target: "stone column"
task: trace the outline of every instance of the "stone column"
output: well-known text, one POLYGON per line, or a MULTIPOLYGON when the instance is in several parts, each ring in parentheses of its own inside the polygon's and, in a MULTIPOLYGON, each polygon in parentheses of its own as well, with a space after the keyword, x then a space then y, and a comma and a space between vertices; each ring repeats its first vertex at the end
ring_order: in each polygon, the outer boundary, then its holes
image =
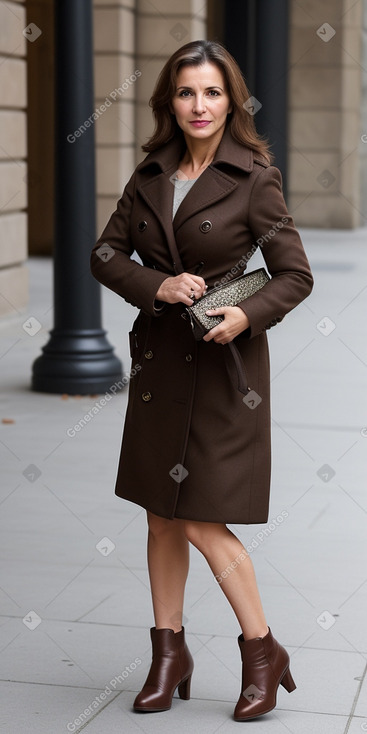
POLYGON ((95 222, 94 119, 93 72, 92 29, 92 0, 63 0, 55 3, 55 80, 55 152, 56 156, 55 175, 55 211, 54 282, 54 327, 50 333, 50 340, 42 349, 43 353, 33 364, 32 389, 44 392, 78 394, 101 393, 109 390, 121 377, 121 361, 114 355, 101 324, 100 286, 90 273, 90 251, 96 239, 95 222))

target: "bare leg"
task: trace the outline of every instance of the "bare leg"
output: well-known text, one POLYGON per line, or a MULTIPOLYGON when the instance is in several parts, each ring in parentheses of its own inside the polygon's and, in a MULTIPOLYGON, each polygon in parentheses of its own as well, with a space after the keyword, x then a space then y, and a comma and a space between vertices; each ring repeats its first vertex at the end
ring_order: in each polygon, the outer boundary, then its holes
POLYGON ((234 534, 229 530, 225 524, 188 521, 183 521, 186 535, 189 541, 202 552, 235 613, 241 627, 244 638, 264 637, 269 632, 261 602, 252 561, 242 544, 234 534))
POLYGON ((182 521, 178 519, 168 520, 147 511, 147 516, 149 529, 148 534, 148 568, 149 572, 153 607, 156 628, 169 628, 177 632, 181 630, 184 598, 184 592, 189 566, 189 544, 185 534, 182 521))

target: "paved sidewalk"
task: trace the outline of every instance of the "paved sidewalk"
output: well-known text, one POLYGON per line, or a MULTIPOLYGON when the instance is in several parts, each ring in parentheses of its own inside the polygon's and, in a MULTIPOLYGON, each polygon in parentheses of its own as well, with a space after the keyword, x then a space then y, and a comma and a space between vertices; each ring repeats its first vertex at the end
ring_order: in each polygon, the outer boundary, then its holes
MULTIPOLYGON (((185 626, 195 665, 189 702, 174 698, 171 711, 154 714, 134 714, 131 706, 150 665, 149 629, 153 622, 146 563, 146 522, 144 510, 113 495, 126 401, 126 390, 112 399, 74 436, 67 434, 102 397, 59 397, 30 391, 31 362, 38 356, 52 326, 51 260, 30 258, 31 299, 26 311, 0 323, 2 389, 1 418, 15 421, 0 423, 0 447, 3 471, 0 500, 3 553, 0 630, 0 732, 7 734, 65 734, 82 730, 90 734, 198 732, 205 734, 237 732, 242 726, 231 719, 240 688, 239 628, 233 613, 202 556, 193 547, 185 608, 185 626), (30 315, 42 323, 42 329, 31 338, 21 326, 30 315)), ((273 424, 273 474, 270 516, 267 526, 230 526, 252 552, 267 619, 275 636, 288 648, 297 689, 291 695, 280 687, 277 708, 264 717, 242 725, 257 734, 360 734, 367 730, 366 637, 367 582, 366 545, 366 471, 367 427, 366 396, 367 341, 366 336, 367 230, 351 231, 301 230, 316 282, 312 296, 268 333, 271 352, 273 424)), ((126 371, 129 367, 127 332, 136 311, 103 287, 104 325, 126 371)))

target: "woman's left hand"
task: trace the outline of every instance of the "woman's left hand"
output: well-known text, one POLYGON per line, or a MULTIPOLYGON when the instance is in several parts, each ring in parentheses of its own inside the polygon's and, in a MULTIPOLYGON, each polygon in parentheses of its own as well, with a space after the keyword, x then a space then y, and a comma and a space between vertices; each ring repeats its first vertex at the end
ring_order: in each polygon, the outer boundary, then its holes
POLYGON ((211 309, 206 312, 207 315, 212 316, 223 315, 224 319, 220 324, 212 328, 203 338, 204 341, 209 341, 213 338, 216 343, 225 344, 232 341, 235 337, 248 328, 250 324, 247 316, 239 306, 234 306, 232 307, 224 307, 215 309, 211 309))

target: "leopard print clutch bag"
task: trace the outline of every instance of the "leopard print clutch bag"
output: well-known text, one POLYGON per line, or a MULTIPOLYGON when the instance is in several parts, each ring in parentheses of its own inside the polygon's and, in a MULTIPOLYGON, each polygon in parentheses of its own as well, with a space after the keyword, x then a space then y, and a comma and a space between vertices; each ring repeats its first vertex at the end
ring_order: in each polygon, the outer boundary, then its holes
POLYGON ((216 316, 210 316, 206 315, 206 310, 228 306, 234 306, 252 295, 263 287, 270 279, 264 268, 260 268, 251 272, 242 275, 224 284, 211 289, 200 298, 191 306, 185 308, 188 314, 195 339, 200 340, 211 329, 222 321, 224 317, 222 315, 216 316))

